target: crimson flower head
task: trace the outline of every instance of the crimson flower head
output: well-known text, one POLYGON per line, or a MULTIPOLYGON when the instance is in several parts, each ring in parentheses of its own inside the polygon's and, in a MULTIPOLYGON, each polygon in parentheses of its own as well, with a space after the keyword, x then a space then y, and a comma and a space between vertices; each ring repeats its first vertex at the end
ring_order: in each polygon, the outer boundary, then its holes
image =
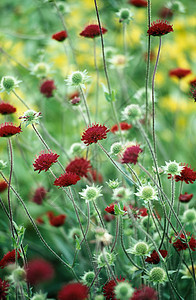
MULTIPOLYGON (((151 264, 158 264, 160 262, 160 258, 156 250, 153 250, 153 251, 150 256, 151 257, 148 257, 144 260, 147 262, 151 264)), ((165 258, 166 257, 168 253, 167 250, 159 250, 160 253, 163 258, 165 258)))
MULTIPOLYGON (((115 295, 114 289, 116 285, 115 279, 114 281, 113 279, 109 281, 103 286, 103 295, 104 295, 106 300, 116 300, 115 295)), ((118 282, 121 282, 125 281, 125 278, 120 279, 116 278, 118 282)))
POLYGON ((138 159, 139 153, 143 152, 143 151, 140 147, 139 145, 135 145, 135 146, 128 147, 123 154, 122 163, 122 164, 133 163, 134 165, 136 164, 138 159))
POLYGON ((87 174, 90 168, 91 168, 90 161, 85 159, 86 158, 76 158, 70 162, 67 166, 65 170, 67 171, 65 172, 71 172, 76 174, 80 177, 87 177, 87 174))
MULTIPOLYGON (((178 235, 176 235, 176 240, 177 241, 173 242, 173 245, 176 249, 178 251, 186 250, 188 247, 185 237, 186 236, 182 233, 178 235)), ((195 251, 196 249, 196 240, 193 235, 192 235, 189 233, 185 234, 187 235, 187 239, 189 246, 192 251, 195 251)), ((172 238, 171 241, 172 243, 172 238)))
POLYGON ((53 90, 57 89, 56 88, 56 87, 53 80, 47 80, 43 82, 40 87, 40 92, 45 95, 45 97, 49 98, 53 96, 53 90))
POLYGON ((64 225, 66 217, 67 216, 63 214, 56 216, 54 216, 53 212, 49 212, 48 214, 49 220, 51 225, 55 227, 59 227, 63 225, 64 225))
POLYGON ((36 258, 28 262, 28 266, 26 270, 26 278, 29 283, 34 286, 52 279, 54 275, 54 269, 52 265, 47 261, 41 258, 36 258))
POLYGON ((152 288, 147 286, 144 286, 140 287, 141 288, 135 290, 134 294, 132 296, 131 300, 157 300, 158 298, 157 291, 152 288))
POLYGON ((9 283, 7 281, 0 279, 0 299, 2 300, 6 300, 6 297, 8 294, 9 283))
POLYGON ((41 205, 43 200, 45 199, 47 192, 44 187, 40 187, 36 189, 32 200, 33 202, 39 204, 37 205, 41 205))
POLYGON ((147 209, 148 208, 143 207, 145 208, 140 208, 139 211, 138 215, 139 213, 139 216, 143 217, 148 216, 147 209))
POLYGON ((4 192, 7 188, 8 186, 7 182, 5 180, 1 180, 0 183, 0 193, 4 192))
POLYGON ((179 199, 180 202, 185 203, 189 202, 193 197, 193 194, 188 194, 186 191, 185 194, 180 194, 179 199))
MULTIPOLYGON (((100 30, 99 25, 93 24, 86 26, 84 30, 80 33, 80 37, 81 36, 88 38, 94 38, 98 36, 100 36, 100 30)), ((107 31, 108 30, 103 27, 101 27, 102 34, 105 34, 107 31)))
POLYGON ((83 133, 82 135, 82 139, 81 140, 88 146, 93 143, 97 143, 99 141, 97 140, 102 140, 107 138, 107 132, 109 132, 109 130, 106 126, 98 124, 93 124, 93 125, 88 127, 83 133))
POLYGON ((58 295, 58 300, 72 300, 70 299, 79 300, 84 300, 88 298, 89 290, 87 286, 82 284, 78 282, 79 283, 70 283, 66 285, 65 284, 59 292, 58 295))
MULTIPOLYGON (((120 125, 121 131, 126 131, 130 129, 131 127, 132 129, 132 125, 125 122, 121 122, 120 125)), ((110 131, 113 133, 115 133, 119 131, 118 124, 116 124, 112 126, 110 131)))
POLYGON ((191 183, 192 185, 193 183, 196 179, 196 171, 193 170, 195 169, 191 169, 191 166, 189 167, 188 168, 188 164, 184 165, 184 167, 180 173, 180 175, 175 175, 174 179, 175 179, 176 182, 180 181, 184 182, 183 181, 187 184, 191 183))
POLYGON ((48 154, 43 151, 41 151, 39 156, 37 157, 36 155, 36 159, 35 159, 33 164, 34 168, 34 171, 38 171, 38 173, 39 173, 44 170, 45 170, 45 172, 50 168, 52 164, 56 163, 59 156, 55 153, 53 153, 50 149, 48 154))
POLYGON ((171 27, 174 25, 171 25, 167 22, 169 21, 163 20, 156 20, 156 22, 154 21, 149 28, 147 32, 149 34, 147 35, 158 36, 162 36, 171 32, 173 32, 173 28, 171 27))
POLYGON ((4 115, 11 114, 16 112, 16 108, 10 104, 2 101, 0 103, 0 114, 4 115))
POLYGON ((145 0, 130 0, 129 2, 130 4, 135 6, 136 7, 147 7, 147 1, 145 0))
MULTIPOLYGON (((113 203, 111 204, 105 208, 105 211, 113 215, 115 215, 115 211, 114 207, 115 203, 113 203)), ((127 210, 126 207, 124 205, 123 209, 126 213, 127 210)))
POLYGON ((13 125, 13 123, 4 122, 6 123, 2 123, 0 126, 0 137, 10 137, 18 133, 22 132, 21 128, 22 127, 18 126, 13 125))
MULTIPOLYGON (((16 259, 16 253, 15 249, 11 251, 4 255, 4 256, 0 261, 0 268, 2 269, 8 265, 14 263, 15 263, 16 259)), ((20 257, 20 253, 18 251, 17 253, 17 259, 21 258, 20 257)))
POLYGON ((80 179, 80 178, 77 174, 69 172, 62 174, 61 175, 61 176, 55 180, 53 184, 56 186, 62 187, 66 187, 71 185, 75 185, 80 179))
POLYGON ((190 69, 176 68, 177 69, 173 69, 169 71, 169 76, 172 77, 176 77, 180 79, 185 77, 190 74, 191 74, 191 70, 190 69))
POLYGON ((196 101, 196 83, 194 84, 193 84, 190 90, 191 95, 194 100, 195 103, 196 101))
POLYGON ((66 31, 64 30, 65 31, 61 31, 56 33, 52 35, 52 39, 53 39, 60 42, 64 41, 68 36, 66 31))

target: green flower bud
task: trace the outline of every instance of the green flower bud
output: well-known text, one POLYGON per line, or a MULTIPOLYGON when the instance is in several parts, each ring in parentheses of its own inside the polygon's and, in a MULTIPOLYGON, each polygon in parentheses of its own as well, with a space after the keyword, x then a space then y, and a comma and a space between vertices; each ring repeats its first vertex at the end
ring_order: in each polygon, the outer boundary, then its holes
POLYGON ((151 270, 149 274, 149 280, 155 283, 164 283, 162 282, 166 281, 166 272, 164 271, 165 270, 159 267, 155 267, 152 269, 151 270))
POLYGON ((134 290, 131 285, 127 282, 119 282, 115 287, 114 291, 115 291, 116 298, 120 300, 129 300, 132 295, 133 295, 134 291, 134 290))

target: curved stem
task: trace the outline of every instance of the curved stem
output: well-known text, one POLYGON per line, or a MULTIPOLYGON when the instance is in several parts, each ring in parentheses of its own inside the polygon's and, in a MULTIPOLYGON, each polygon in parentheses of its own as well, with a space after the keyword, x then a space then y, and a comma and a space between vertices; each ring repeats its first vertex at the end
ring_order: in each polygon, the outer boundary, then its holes
POLYGON ((94 200, 93 203, 93 204, 96 211, 100 220, 102 227, 105 228, 105 226, 102 218, 98 208, 94 200))
MULTIPOLYGON (((151 44, 151 37, 149 34, 148 39, 148 43, 147 47, 148 47, 147 57, 146 74, 146 83, 145 87, 146 97, 146 118, 145 116, 146 129, 148 129, 148 109, 149 111, 148 104, 148 86, 149 82, 150 68, 150 60, 151 44)), ((148 0, 148 6, 147 10, 148 18, 148 28, 150 27, 151 19, 151 2, 152 1, 148 0)))
POLYGON ((10 159, 10 172, 8 184, 8 204, 10 219, 10 223, 11 231, 13 239, 15 238, 14 230, 13 219, 12 208, 10 194, 10 189, 12 177, 13 169, 13 159, 12 144, 10 138, 8 138, 8 143, 10 159))

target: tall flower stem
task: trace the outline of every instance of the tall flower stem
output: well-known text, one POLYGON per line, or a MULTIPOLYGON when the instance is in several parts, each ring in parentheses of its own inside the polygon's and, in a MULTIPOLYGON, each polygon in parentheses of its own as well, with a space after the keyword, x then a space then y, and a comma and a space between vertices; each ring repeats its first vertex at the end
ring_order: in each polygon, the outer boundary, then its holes
MULTIPOLYGON (((149 82, 150 68, 150 61, 151 43, 151 37, 149 34, 148 39, 148 43, 147 47, 148 47, 147 53, 147 57, 146 74, 145 86, 146 102, 146 112, 145 121, 147 132, 148 130, 148 109, 149 111, 148 102, 148 86, 149 82)), ((148 28, 150 27, 151 19, 151 0, 148 0, 147 16, 148 20, 148 28)))
POLYGON ((96 47, 96 40, 94 37, 93 41, 94 51, 94 62, 96 73, 96 97, 95 112, 95 121, 97 121, 98 111, 99 95, 99 70, 97 62, 96 47))
POLYGON ((13 157, 12 144, 10 138, 8 138, 8 144, 10 159, 10 172, 8 184, 8 204, 10 219, 10 226, 13 239, 15 238, 14 229, 13 219, 12 208, 10 194, 10 189, 12 177, 13 171, 13 157))
MULTIPOLYGON (((178 217, 179 216, 180 210, 180 202, 178 198, 177 212, 178 217)), ((179 197, 182 192, 183 185, 183 181, 180 182, 180 186, 179 197)))
POLYGON ((89 126, 91 126, 91 121, 90 114, 87 102, 86 97, 81 86, 79 86, 80 90, 80 92, 82 96, 86 110, 87 115, 88 119, 89 126))
POLYGON ((94 200, 93 203, 93 204, 99 218, 101 224, 104 229, 105 227, 105 226, 102 218, 98 208, 94 200))
POLYGON ((119 232, 119 216, 117 216, 116 221, 116 230, 115 239, 110 251, 111 251, 111 254, 113 252, 115 247, 117 243, 119 232))
MULTIPOLYGON (((175 181, 173 175, 171 178, 171 205, 174 209, 175 192, 175 181)), ((169 233, 169 226, 172 212, 171 210, 169 212, 168 219, 167 232, 167 236, 169 233)))

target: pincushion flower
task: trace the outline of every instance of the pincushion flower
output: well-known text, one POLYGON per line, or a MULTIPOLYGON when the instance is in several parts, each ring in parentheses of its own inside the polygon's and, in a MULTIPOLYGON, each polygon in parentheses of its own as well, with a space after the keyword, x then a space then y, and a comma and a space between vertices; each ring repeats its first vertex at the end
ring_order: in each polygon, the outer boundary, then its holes
POLYGON ((172 77, 176 77, 180 79, 185 77, 190 74, 191 74, 191 70, 190 69, 176 68, 177 69, 173 69, 169 71, 169 76, 172 77))
POLYGON ((4 92, 5 90, 8 94, 12 91, 17 87, 19 86, 19 83, 23 82, 18 80, 12 76, 3 76, 0 85, 0 92, 4 92))
MULTIPOLYGON (((16 259, 16 251, 15 249, 11 251, 7 253, 6 253, 0 261, 0 268, 2 269, 6 267, 6 266, 10 264, 15 263, 16 259)), ((17 259, 21 258, 20 257, 20 253, 18 251, 17 253, 17 259)))
POLYGON ((64 30, 59 32, 58 32, 52 35, 52 39, 53 39, 60 42, 64 41, 68 36, 67 32, 64 30))
POLYGON ((165 162, 166 164, 166 166, 162 166, 162 168, 164 171, 164 173, 169 174, 173 175, 171 176, 179 175, 183 168, 180 164, 180 163, 175 162, 177 161, 168 161, 170 162, 165 162))
POLYGON ((124 300, 129 300, 132 295, 133 295, 134 291, 134 290, 130 283, 129 283, 125 281, 123 282, 121 282, 117 283, 117 284, 114 289, 115 294, 117 298, 117 299, 124 300))
POLYGON ((10 137, 21 132, 22 132, 21 127, 22 126, 16 126, 12 124, 14 123, 10 123, 6 122, 4 124, 3 122, 0 126, 0 137, 10 137))
POLYGON ((136 289, 131 299, 132 300, 158 300, 158 296, 156 290, 148 286, 143 286, 138 289, 136 289))
POLYGON ((135 6, 138 7, 147 7, 147 1, 145 0, 129 0, 129 2, 130 4, 135 6))
MULTIPOLYGON (((116 299, 114 291, 114 289, 116 285, 115 279, 114 281, 113 279, 109 281, 103 286, 103 294, 106 299, 107 300, 114 300, 116 299)), ((116 278, 117 281, 120 282, 124 282, 125 280, 125 278, 120 279, 116 278)))
MULTIPOLYGON (((111 204, 105 208, 105 211, 113 215, 115 215, 115 205, 118 205, 115 203, 113 203, 111 204)), ((124 205, 123 209, 126 213, 127 210, 126 207, 124 205)))
POLYGON ((72 73, 72 74, 68 76, 68 78, 64 80, 66 83, 66 85, 70 86, 81 87, 85 89, 85 83, 88 83, 89 81, 90 76, 86 75, 89 73, 85 70, 82 72, 80 71, 76 71, 72 73))
POLYGON ((132 122, 135 121, 139 120, 142 116, 142 111, 140 107, 138 106, 140 105, 135 104, 131 104, 127 106, 126 106, 122 113, 122 115, 123 119, 127 120, 131 120, 132 122))
MULTIPOLYGON (((94 38, 98 36, 100 36, 100 30, 99 25, 93 24, 86 26, 84 30, 80 33, 80 37, 81 36, 88 38, 94 38)), ((103 27, 101 27, 102 34, 105 34, 107 31, 107 29, 103 27)))
POLYGON ((27 127, 29 125, 35 124, 39 124, 39 120, 41 117, 41 112, 37 112, 33 110, 28 110, 22 115, 24 116, 20 116, 19 119, 22 119, 23 122, 21 123, 25 123, 25 127, 27 127))
POLYGON ((196 171, 193 170, 195 169, 191 169, 191 165, 189 168, 188 165, 189 164, 184 165, 186 164, 182 165, 183 167, 182 172, 181 170, 180 175, 176 175, 175 178, 175 180, 176 182, 181 181, 186 183, 187 184, 191 183, 192 185, 193 183, 196 179, 196 171))
POLYGON ((65 170, 67 171, 65 172, 71 172, 76 174, 80 177, 87 177, 87 174, 89 170, 91 167, 90 161, 84 158, 76 158, 70 162, 67 166, 65 170))
POLYGON ((0 278, 0 299, 2 300, 6 300, 6 299, 8 295, 9 283, 7 281, 3 280, 0 278))
POLYGON ((75 185, 80 179, 80 178, 77 174, 69 172, 66 173, 62 174, 61 173, 60 177, 56 178, 56 179, 53 184, 56 186, 62 187, 66 187, 71 185, 75 185))
POLYGON ((183 214, 182 219, 184 223, 185 224, 192 224, 196 223, 196 210, 193 208, 185 210, 183 214))
POLYGON ((11 114, 16 112, 16 108, 10 104, 2 101, 0 103, 0 114, 4 115, 11 114))
MULTIPOLYGON (((178 234, 180 235, 174 235, 176 236, 171 238, 171 242, 173 245, 177 250, 178 251, 182 251, 187 249, 188 247, 185 236, 183 233, 178 234), (175 238, 175 242, 172 241, 173 238, 175 238)), ((190 248, 193 252, 194 251, 196 250, 196 240, 193 235, 190 234, 192 233, 186 233, 187 240, 190 248)))
POLYGON ((185 194, 180 194, 179 199, 179 201, 183 203, 187 203, 193 198, 193 194, 188 194, 186 191, 185 194))
POLYGON ((81 278, 82 283, 87 286, 91 286, 91 284, 95 277, 95 273, 92 271, 87 271, 89 272, 85 272, 83 276, 81 278))
MULTIPOLYGON (((152 250, 154 251, 150 254, 150 256, 145 259, 145 261, 151 264, 158 264, 160 262, 160 258, 159 255, 156 250, 152 250)), ((166 257, 168 253, 167 250, 159 250, 160 253, 163 258, 165 258, 166 257)))
POLYGON ((147 35, 158 36, 162 36, 171 32, 173 32, 173 28, 171 27, 174 25, 171 25, 167 22, 169 21, 161 20, 156 20, 156 22, 154 21, 149 28, 147 32, 149 34, 147 35))
POLYGON ((140 241, 138 242, 132 247, 127 250, 128 253, 131 253, 138 256, 145 256, 149 253, 150 249, 150 247, 146 242, 140 241))
POLYGON ((115 188, 113 191, 113 196, 111 197, 115 200, 119 201, 126 200, 130 199, 131 194, 132 196, 132 191, 128 188, 126 188, 122 186, 122 187, 115 188))
POLYGON ((137 193, 135 193, 135 195, 141 198, 146 201, 154 200, 158 200, 157 195, 157 191, 149 184, 141 187, 140 186, 137 193))
POLYGON ((41 283, 46 282, 50 280, 54 277, 54 269, 52 265, 47 261, 45 259, 39 258, 35 258, 28 262, 28 266, 26 270, 26 279, 31 285, 35 286, 41 283))
POLYGON ((55 216, 53 212, 49 212, 51 213, 48 213, 49 221, 50 221, 50 225, 54 226, 55 227, 59 227, 63 225, 64 225, 66 217, 66 215, 62 214, 55 216))
POLYGON ((56 87, 53 80, 47 80, 43 82, 40 87, 40 91, 44 96, 45 94, 45 97, 49 98, 53 96, 53 92, 56 88, 56 87))
POLYGON ((110 152, 111 155, 115 155, 115 156, 120 154, 122 152, 123 148, 122 143, 121 142, 118 142, 114 143, 111 145, 110 152))
POLYGON ((194 100, 195 103, 196 101, 196 82, 193 86, 192 84, 192 88, 190 90, 191 95, 194 100))
MULTIPOLYGON (((121 131, 123 133, 127 131, 132 128, 132 125, 125 122, 121 122, 119 125, 120 125, 121 131)), ((112 133, 118 133, 119 131, 119 130, 118 124, 116 124, 112 126, 110 130, 112 133)))
POLYGON ((122 8, 115 14, 119 17, 119 21, 121 24, 121 22, 129 24, 130 20, 133 20, 133 13, 127 8, 122 8))
POLYGON ((37 157, 36 155, 36 159, 35 159, 33 164, 34 168, 34 171, 38 171, 38 173, 39 173, 44 170, 45 170, 45 172, 55 163, 56 163, 59 156, 58 154, 52 152, 50 149, 48 153, 45 153, 45 151, 41 151, 39 156, 37 157))
POLYGON ((88 287, 78 282, 79 283, 70 283, 66 285, 65 284, 59 292, 57 297, 58 299, 59 300, 72 300, 70 299, 79 300, 86 300, 88 297, 89 290, 88 287))
POLYGON ((166 281, 167 277, 167 275, 164 269, 159 267, 155 267, 151 269, 149 273, 149 280, 153 282, 154 284, 158 284, 163 283, 166 281))
POLYGON ((7 182, 5 180, 1 180, 0 183, 0 193, 4 192, 7 188, 8 186, 7 182))
POLYGON ((95 124, 97 123, 93 124, 90 126, 83 132, 81 140, 88 146, 93 143, 97 143, 100 140, 106 139, 107 138, 107 134, 109 131, 109 130, 105 125, 95 124))
POLYGON ((31 64, 31 74, 34 75, 39 78, 44 78, 48 76, 48 75, 51 71, 51 66, 48 64, 44 62, 40 62, 36 64, 31 64))
POLYGON ((135 165, 136 165, 136 164, 138 160, 139 153, 143 152, 143 151, 140 147, 140 145, 135 145, 127 148, 126 149, 123 154, 122 161, 121 159, 122 164, 126 164, 131 163, 135 165))
POLYGON ((33 196, 32 201, 37 204, 40 205, 42 204, 42 202, 45 198, 47 194, 47 192, 45 188, 44 187, 40 187, 36 189, 33 196))
POLYGON ((81 198, 87 201, 93 201, 97 199, 98 197, 102 196, 101 192, 102 186, 99 187, 94 185, 90 186, 86 185, 86 188, 81 190, 83 191, 78 193, 81 195, 81 198))

